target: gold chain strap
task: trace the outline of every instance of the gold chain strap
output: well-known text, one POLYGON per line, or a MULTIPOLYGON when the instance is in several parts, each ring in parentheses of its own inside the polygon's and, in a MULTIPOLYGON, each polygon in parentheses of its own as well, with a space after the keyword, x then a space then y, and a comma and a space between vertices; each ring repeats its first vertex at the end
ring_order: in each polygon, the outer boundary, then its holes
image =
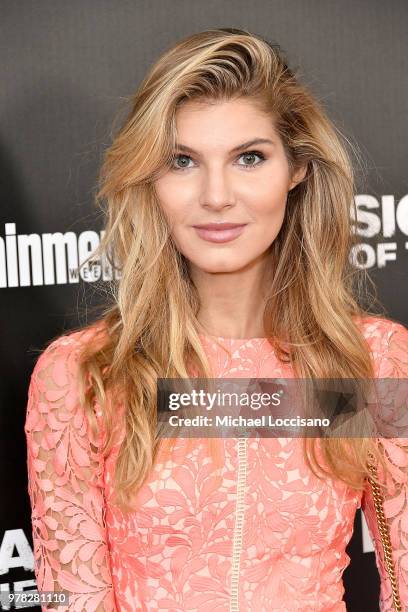
MULTIPOLYGON (((384 514, 383 505, 383 497, 379 486, 370 476, 368 479, 372 488, 373 497, 379 530, 381 536, 386 567, 391 583, 393 602, 396 612, 402 612, 401 603, 398 588, 398 583, 396 579, 392 555, 392 547, 386 518, 384 514)), ((368 467, 372 475, 377 476, 377 471, 373 462, 368 467)), ((373 455, 370 453, 372 459, 374 459, 373 455)))

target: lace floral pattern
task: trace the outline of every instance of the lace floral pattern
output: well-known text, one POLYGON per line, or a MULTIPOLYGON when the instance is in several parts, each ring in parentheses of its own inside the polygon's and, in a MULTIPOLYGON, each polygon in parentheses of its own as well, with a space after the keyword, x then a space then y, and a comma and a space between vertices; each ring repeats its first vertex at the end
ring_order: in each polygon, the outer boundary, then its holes
MULTIPOLYGON (((237 477, 239 462, 236 439, 222 439, 222 473, 214 473, 208 458, 204 439, 196 439, 192 451, 187 452, 185 440, 180 439, 171 457, 158 462, 143 487, 136 493, 137 511, 124 515, 112 501, 112 482, 115 462, 121 439, 105 460, 99 449, 104 431, 95 439, 77 397, 76 368, 78 348, 92 330, 59 337, 39 356, 31 378, 25 426, 36 576, 39 591, 69 591, 70 605, 59 610, 120 612, 167 610, 172 612, 197 611, 226 612, 230 610, 232 560, 236 521, 237 477)), ((247 440, 243 527, 238 592, 240 611, 344 611, 342 573, 350 561, 345 549, 351 537, 356 509, 362 505, 375 546, 377 564, 381 577, 381 612, 392 610, 391 590, 383 562, 381 543, 369 488, 362 495, 338 481, 316 479, 304 462, 300 440, 293 438, 252 438, 247 440)), ((266 339, 238 340, 217 339, 231 350, 231 358, 210 336, 201 339, 218 377, 293 377, 290 365, 280 363, 266 339)), ((387 490, 385 512, 390 524, 402 600, 408 610, 408 513, 406 495, 407 456, 405 440, 382 440, 394 475, 387 490)), ((399 324, 380 318, 361 322, 379 377, 406 377, 408 372, 408 330, 399 324)))
MULTIPOLYGON (((408 438, 381 438, 380 443, 383 449, 389 471, 385 481, 387 485, 384 495, 384 513, 388 523, 393 551, 393 561, 398 583, 398 588, 402 605, 402 610, 408 610, 408 506, 407 502, 408 486, 408 438)), ((404 326, 394 323, 389 328, 378 340, 378 348, 376 354, 378 362, 377 378, 408 378, 408 331, 404 326)), ((371 488, 368 484, 362 497, 361 506, 365 516, 371 537, 375 546, 376 563, 381 576, 380 612, 390 612, 394 610, 392 597, 391 584, 385 567, 383 549, 377 523, 371 488)), ((379 473, 383 474, 380 468, 379 473)))
POLYGON ((61 337, 50 345, 36 363, 31 379, 25 428, 27 438, 29 495, 31 500, 35 569, 38 591, 69 591, 70 600, 69 610, 115 610, 105 520, 104 483, 104 466, 100 459, 98 448, 99 440, 93 439, 85 416, 78 403, 75 385, 75 369, 79 344, 75 338, 61 337))

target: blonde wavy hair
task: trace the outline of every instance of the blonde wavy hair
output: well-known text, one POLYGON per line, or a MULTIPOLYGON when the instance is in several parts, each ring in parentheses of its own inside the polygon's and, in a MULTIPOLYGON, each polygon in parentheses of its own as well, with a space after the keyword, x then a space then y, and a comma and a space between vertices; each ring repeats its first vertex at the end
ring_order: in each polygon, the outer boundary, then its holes
MULTIPOLYGON (((351 265, 349 255, 355 240, 350 212, 354 204, 354 174, 346 143, 351 144, 329 120, 321 105, 289 68, 280 47, 246 31, 223 27, 193 34, 166 51, 151 68, 131 100, 131 110, 107 151, 102 165, 96 200, 106 217, 105 232, 94 258, 105 251, 121 277, 110 284, 110 299, 100 318, 99 339, 84 344, 79 365, 81 401, 95 430, 93 407, 96 400, 102 407, 107 436, 102 450, 107 456, 116 440, 113 433, 118 419, 118 401, 124 406, 125 436, 118 452, 114 485, 118 504, 124 509, 132 509, 131 499, 158 460, 172 452, 171 441, 157 438, 157 378, 189 378, 194 371, 201 379, 214 376, 201 342, 197 315, 200 305, 199 295, 189 276, 188 263, 175 246, 154 190, 154 181, 172 163, 176 138, 176 112, 186 100, 228 100, 244 97, 268 112, 280 137, 292 172, 307 164, 306 178, 289 192, 283 226, 270 248, 270 276, 269 295, 264 314, 265 333, 280 360, 290 362, 299 378, 342 378, 365 379, 375 377, 368 346, 358 326, 358 317, 374 315, 358 304, 364 286, 362 272, 351 265)), ((361 491, 366 476, 368 451, 383 462, 374 438, 320 439, 324 461, 319 461, 315 438, 304 438, 304 454, 309 466, 318 477, 338 478, 361 491)), ((214 438, 209 446, 209 454, 217 465, 214 438)))

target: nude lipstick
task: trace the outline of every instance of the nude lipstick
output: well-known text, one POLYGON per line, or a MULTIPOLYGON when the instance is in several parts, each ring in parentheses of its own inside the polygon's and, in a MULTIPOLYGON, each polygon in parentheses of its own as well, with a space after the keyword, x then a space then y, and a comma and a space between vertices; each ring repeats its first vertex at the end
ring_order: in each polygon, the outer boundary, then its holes
POLYGON ((210 242, 219 243, 228 242, 238 237, 243 231, 247 224, 227 223, 209 223, 207 224, 202 224, 193 226, 200 238, 210 242))

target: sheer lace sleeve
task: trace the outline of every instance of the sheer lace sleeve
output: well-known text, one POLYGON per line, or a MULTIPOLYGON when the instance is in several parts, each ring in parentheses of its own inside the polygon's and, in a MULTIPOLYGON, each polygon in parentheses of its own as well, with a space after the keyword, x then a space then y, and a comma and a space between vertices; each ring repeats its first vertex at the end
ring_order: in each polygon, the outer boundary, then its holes
POLYGON ((69 592, 69 605, 64 607, 55 603, 42 606, 42 610, 54 609, 60 612, 98 611, 111 612, 116 611, 109 562, 109 550, 106 536, 103 480, 104 462, 97 448, 102 436, 97 439, 92 434, 89 422, 79 404, 76 383, 76 367, 79 343, 73 333, 54 340, 40 356, 31 375, 25 425, 27 445, 28 486, 30 501, 36 578, 38 591, 69 592))
MULTIPOLYGON (((384 501, 384 513, 389 526, 395 571, 398 584, 400 597, 403 611, 408 611, 408 459, 408 437, 384 438, 379 439, 390 472, 385 481, 387 488, 383 491, 384 501)), ((378 371, 378 378, 408 378, 408 330, 403 325, 393 322, 384 340, 381 348, 382 356, 378 371)), ((392 596, 391 585, 385 565, 381 538, 378 528, 371 488, 367 483, 362 499, 362 508, 374 546, 377 567, 379 571, 381 583, 380 600, 380 612, 390 612, 394 610, 392 596)))

